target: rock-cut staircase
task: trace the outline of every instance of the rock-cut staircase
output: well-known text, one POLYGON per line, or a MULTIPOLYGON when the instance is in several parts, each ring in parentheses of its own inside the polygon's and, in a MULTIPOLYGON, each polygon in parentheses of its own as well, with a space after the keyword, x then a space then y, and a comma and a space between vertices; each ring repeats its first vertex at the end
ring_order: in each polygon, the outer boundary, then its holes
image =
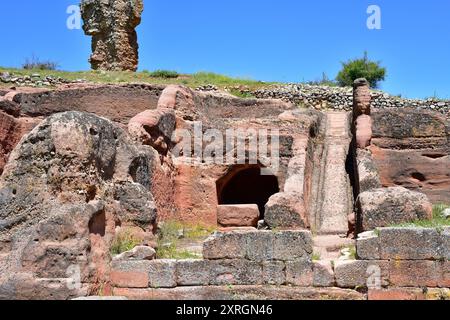
POLYGON ((326 115, 326 122, 325 135, 322 148, 322 154, 319 168, 318 184, 316 200, 315 225, 315 231, 319 234, 345 234, 348 230, 348 215, 352 213, 353 209, 353 202, 352 189, 349 176, 346 170, 346 163, 351 140, 349 113, 345 112, 328 112, 326 115))

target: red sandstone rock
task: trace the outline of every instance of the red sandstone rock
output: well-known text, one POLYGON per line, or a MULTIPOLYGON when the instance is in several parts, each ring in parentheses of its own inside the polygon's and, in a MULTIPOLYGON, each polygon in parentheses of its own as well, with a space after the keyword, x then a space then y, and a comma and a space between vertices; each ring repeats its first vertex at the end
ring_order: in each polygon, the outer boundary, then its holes
POLYGON ((110 279, 113 286, 121 288, 149 288, 149 278, 148 273, 144 272, 128 271, 119 271, 113 270, 111 273, 110 279))
POLYGON ((356 120, 356 140, 357 148, 363 149, 369 146, 370 146, 372 137, 372 121, 370 116, 366 115, 360 115, 356 120))
POLYGON ((366 115, 370 116, 371 113, 370 106, 371 99, 369 83, 366 79, 357 79, 354 83, 354 101, 353 108, 354 120, 361 115, 366 115))
POLYGON ((260 213, 257 204, 250 204, 248 205, 219 205, 217 213, 218 217, 218 222, 220 226, 227 227, 256 227, 259 219, 260 213))
POLYGON ((407 288, 394 288, 390 289, 368 289, 368 300, 396 301, 415 300, 425 300, 425 294, 423 293, 423 289, 407 288))
MULTIPOLYGON (((0 243, 10 243, 8 250, 0 265, 0 292, 10 289, 11 298, 28 295, 24 292, 19 293, 14 289, 24 285, 15 275, 22 272, 30 273, 33 280, 27 283, 31 287, 27 294, 40 289, 40 278, 52 280, 67 278, 77 271, 83 284, 95 291, 99 283, 109 283, 110 248, 117 225, 133 225, 151 232, 156 218, 156 211, 149 189, 151 180, 149 167, 152 155, 132 142, 125 132, 108 120, 84 113, 69 112, 55 115, 45 120, 22 140, 12 153, 0 180, 0 243)), ((67 296, 87 294, 80 291, 72 292, 68 286, 64 292, 67 296)))
POLYGON ((435 261, 413 261, 404 260, 400 261, 390 261, 390 282, 392 286, 403 287, 438 287, 443 286, 442 267, 442 263, 435 261))
POLYGON ((162 154, 166 154, 171 144, 171 139, 175 126, 176 120, 174 111, 170 109, 158 109, 154 110, 147 110, 137 115, 131 119, 128 125, 128 130, 131 136, 137 141, 145 145, 150 145, 162 154))
POLYGON ((224 174, 226 166, 217 166, 209 165, 195 166, 181 163, 176 163, 176 170, 177 174, 174 179, 174 203, 176 204, 178 212, 177 219, 186 222, 191 222, 211 226, 217 226, 217 210, 218 202, 216 188, 216 181, 224 174))
POLYGON ((371 148, 374 163, 379 173, 382 186, 387 187, 391 187, 400 185, 411 190, 421 192, 427 195, 433 203, 450 203, 450 178, 449 174, 450 162, 450 157, 444 149, 403 150, 387 149, 373 146, 371 148))
POLYGON ((42 119, 36 118, 14 118, 11 116, 0 111, 0 175, 3 171, 3 169, 7 162, 10 154, 14 148, 23 136, 24 135, 32 130, 42 119))
POLYGON ((186 120, 194 121, 199 119, 198 111, 196 110, 194 101, 193 96, 193 92, 189 88, 177 85, 169 85, 163 91, 158 102, 158 108, 166 108, 176 110, 178 116, 186 120))

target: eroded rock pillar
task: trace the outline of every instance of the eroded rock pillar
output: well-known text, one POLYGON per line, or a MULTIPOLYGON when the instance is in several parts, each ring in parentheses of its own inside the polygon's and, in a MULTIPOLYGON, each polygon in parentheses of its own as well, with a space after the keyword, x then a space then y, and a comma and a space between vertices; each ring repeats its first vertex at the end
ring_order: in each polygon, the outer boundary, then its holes
POLYGON ((84 22, 83 29, 86 34, 92 36, 92 54, 89 61, 93 70, 120 71, 128 70, 136 72, 138 64, 138 50, 137 35, 135 28, 141 23, 141 15, 143 11, 143 0, 82 0, 80 5, 81 13, 84 22))

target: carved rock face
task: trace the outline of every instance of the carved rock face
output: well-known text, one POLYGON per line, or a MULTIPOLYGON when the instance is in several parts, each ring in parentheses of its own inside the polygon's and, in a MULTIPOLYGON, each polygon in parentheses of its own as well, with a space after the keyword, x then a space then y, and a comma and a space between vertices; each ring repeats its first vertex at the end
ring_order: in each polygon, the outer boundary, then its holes
POLYGON ((45 120, 23 139, 13 151, 0 179, 0 299, 5 296, 9 298, 31 297, 65 299, 75 296, 84 295, 98 284, 108 279, 111 244, 118 226, 137 228, 151 236, 156 220, 156 209, 150 189, 152 178, 151 166, 154 154, 150 148, 135 145, 124 131, 110 121, 87 113, 67 112, 54 115, 45 120), (78 272, 82 287, 67 286, 64 279, 71 275, 72 271, 78 272), (57 281, 58 293, 45 294, 45 285, 52 286, 57 281), (26 277, 29 287, 26 292, 19 287, 24 284, 22 277, 26 277), (37 290, 41 295, 26 295, 37 290))
POLYGON ((138 63, 138 52, 137 35, 135 29, 141 22, 141 15, 143 11, 143 0, 83 0, 80 5, 81 13, 84 23, 83 28, 86 34, 92 36, 92 54, 90 58, 92 69, 111 70, 127 70, 136 71, 138 63))

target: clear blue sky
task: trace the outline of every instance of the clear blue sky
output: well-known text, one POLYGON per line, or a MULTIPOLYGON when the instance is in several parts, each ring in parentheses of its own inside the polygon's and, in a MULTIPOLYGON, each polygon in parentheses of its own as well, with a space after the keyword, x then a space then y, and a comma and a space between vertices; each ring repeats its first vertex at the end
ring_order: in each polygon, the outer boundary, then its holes
MULTIPOLYGON (((144 0, 145 9, 142 23, 138 28, 140 48, 140 70, 169 69, 185 73, 209 71, 235 76, 270 81, 294 82, 319 79, 323 71, 334 79, 340 67, 340 62, 361 55, 367 49, 370 58, 381 61, 388 70, 387 80, 382 84, 382 89, 394 94, 421 98, 436 95, 450 99, 450 0, 413 1, 409 0, 311 0, 144 0), (382 30, 368 30, 366 26, 367 8, 371 4, 380 5, 382 12, 382 30)), ((70 30, 66 28, 67 8, 70 4, 78 4, 79 0, 17 0, 3 1, 0 11, 0 20, 4 27, 1 35, 0 66, 18 67, 28 57, 34 54, 42 59, 56 60, 63 70, 89 70, 87 59, 90 53, 90 38, 84 35, 82 30, 70 30)))

